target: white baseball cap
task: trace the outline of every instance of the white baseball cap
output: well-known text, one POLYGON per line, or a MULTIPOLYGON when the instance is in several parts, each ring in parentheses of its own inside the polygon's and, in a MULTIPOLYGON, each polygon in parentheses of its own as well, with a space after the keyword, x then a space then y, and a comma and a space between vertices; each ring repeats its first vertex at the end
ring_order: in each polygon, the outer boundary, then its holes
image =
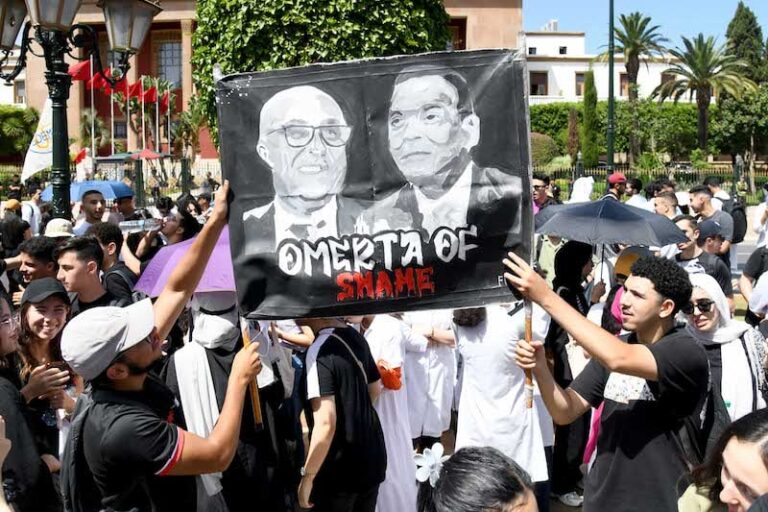
POLYGON ((110 306, 92 308, 78 315, 67 324, 61 337, 61 349, 63 358, 77 374, 87 381, 95 379, 108 368, 118 355, 136 345, 148 337, 154 328, 154 313, 151 299, 146 299, 123 308, 110 306))

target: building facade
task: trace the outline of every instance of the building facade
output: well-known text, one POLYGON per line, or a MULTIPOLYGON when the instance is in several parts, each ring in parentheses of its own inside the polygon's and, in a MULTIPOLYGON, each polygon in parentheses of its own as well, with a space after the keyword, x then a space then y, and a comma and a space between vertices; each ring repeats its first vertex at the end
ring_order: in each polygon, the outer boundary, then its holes
MULTIPOLYGON (((521 44, 527 56, 529 76, 529 104, 536 104, 558 102, 580 102, 583 98, 585 73, 591 69, 594 73, 598 100, 607 100, 609 92, 608 83, 609 79, 608 64, 606 60, 600 60, 597 55, 587 53, 585 48, 585 34, 581 32, 558 32, 557 24, 554 20, 547 25, 546 30, 524 33, 521 44)), ((674 75, 663 73, 673 62, 671 57, 651 59, 647 64, 641 64, 638 77, 638 90, 640 98, 649 97, 655 88, 665 81, 674 79, 674 75)), ((618 100, 628 99, 628 82, 623 55, 616 54, 614 72, 614 97, 618 100)), ((679 101, 690 101, 690 97, 686 96, 679 101)))
MULTIPOLYGON (((195 26, 195 0, 162 0, 163 10, 155 19, 150 32, 140 52, 131 59, 128 80, 132 85, 142 76, 160 77, 174 83, 176 102, 171 107, 174 119, 183 110, 194 93, 191 62, 192 50, 192 36, 195 26)), ((450 26, 453 49, 517 47, 522 29, 522 0, 445 0, 446 10, 451 17, 450 26)), ((41 111, 48 93, 44 78, 45 66, 43 59, 30 55, 27 62, 27 69, 16 81, 14 87, 0 87, 0 104, 25 104, 41 111)), ((102 10, 97 5, 97 0, 84 0, 74 22, 92 25, 99 33, 101 58, 106 67, 110 61, 110 53, 102 10)), ((91 91, 85 87, 85 82, 75 81, 72 86, 68 106, 68 123, 70 138, 75 138, 80 128, 80 118, 83 111, 91 108, 91 91)), ((115 136, 126 144, 128 150, 141 149, 141 140, 133 134, 127 138, 126 117, 118 106, 114 104, 115 136)), ((109 96, 100 91, 95 91, 93 104, 99 116, 109 126, 112 108, 109 96)), ((201 159, 217 158, 217 153, 207 133, 201 135, 201 159)), ((150 140, 149 147, 164 152, 169 151, 165 131, 161 129, 159 145, 150 140)), ((102 153, 109 154, 106 148, 102 153)))

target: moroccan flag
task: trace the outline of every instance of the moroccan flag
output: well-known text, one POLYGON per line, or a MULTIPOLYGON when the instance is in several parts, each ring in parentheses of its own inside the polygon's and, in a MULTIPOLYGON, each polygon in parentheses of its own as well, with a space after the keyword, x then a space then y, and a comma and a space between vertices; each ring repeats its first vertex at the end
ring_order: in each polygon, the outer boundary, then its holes
POLYGON ((72 79, 76 81, 87 81, 91 79, 91 72, 90 70, 91 64, 90 60, 85 61, 70 65, 68 72, 72 79))
POLYGON ((157 88, 153 86, 152 88, 146 90, 144 94, 144 102, 147 103, 152 103, 156 102, 158 98, 157 89, 157 88))
POLYGON ((137 82, 130 86, 128 94, 129 94, 129 97, 134 98, 141 98, 143 85, 141 80, 137 82))
POLYGON ((160 101, 160 113, 164 113, 168 110, 169 106, 170 96, 170 91, 166 91, 163 95, 160 101))
POLYGON ((86 149, 84 148, 82 149, 81 149, 79 153, 75 156, 74 161, 75 164, 79 164, 81 162, 86 158, 87 154, 86 149))
POLYGON ((86 82, 86 87, 89 89, 95 88, 97 89, 108 88, 109 86, 108 82, 106 81, 105 77, 111 77, 111 69, 107 68, 102 74, 97 73, 86 82))

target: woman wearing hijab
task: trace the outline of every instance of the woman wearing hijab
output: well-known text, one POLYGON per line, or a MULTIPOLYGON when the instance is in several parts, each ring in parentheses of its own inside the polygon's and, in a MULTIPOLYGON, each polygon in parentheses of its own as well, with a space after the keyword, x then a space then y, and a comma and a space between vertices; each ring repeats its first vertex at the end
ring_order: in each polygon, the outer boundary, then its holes
MULTIPOLYGON (((583 475, 580 468, 589 431, 589 416, 586 415, 569 425, 557 426, 555 436, 555 445, 553 459, 552 491, 562 503, 573 507, 581 505, 582 499, 576 488, 583 475)), ((592 303, 596 303, 605 291, 605 287, 601 282, 593 287, 590 301, 586 298, 583 284, 593 268, 591 245, 571 240, 560 249, 555 258, 555 277, 553 281, 553 288, 559 296, 586 317, 592 303)), ((569 363, 566 346, 569 342, 568 334, 556 323, 552 321, 544 345, 554 360, 554 377, 559 386, 566 388, 575 378, 569 363)))
POLYGON ((681 309, 687 316, 687 331, 705 348, 709 360, 714 403, 707 406, 715 408, 712 415, 709 410, 706 417, 717 423, 704 426, 708 439, 716 438, 722 429, 718 427, 718 406, 723 406, 728 415, 719 424, 727 424, 755 410, 766 407, 763 392, 767 386, 763 365, 765 357, 765 340, 758 331, 744 322, 733 319, 725 296, 716 280, 707 274, 691 274, 690 278, 693 288, 690 304, 681 309))

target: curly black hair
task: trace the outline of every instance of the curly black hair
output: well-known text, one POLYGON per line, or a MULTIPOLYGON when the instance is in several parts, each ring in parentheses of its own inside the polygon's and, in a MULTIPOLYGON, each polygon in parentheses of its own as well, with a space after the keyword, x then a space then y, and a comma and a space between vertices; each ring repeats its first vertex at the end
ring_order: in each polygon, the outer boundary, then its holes
POLYGON ((633 276, 646 278, 651 281, 656 291, 664 298, 672 300, 674 304, 674 315, 691 299, 692 286, 687 272, 673 261, 659 257, 651 256, 638 259, 631 267, 631 272, 633 276))

